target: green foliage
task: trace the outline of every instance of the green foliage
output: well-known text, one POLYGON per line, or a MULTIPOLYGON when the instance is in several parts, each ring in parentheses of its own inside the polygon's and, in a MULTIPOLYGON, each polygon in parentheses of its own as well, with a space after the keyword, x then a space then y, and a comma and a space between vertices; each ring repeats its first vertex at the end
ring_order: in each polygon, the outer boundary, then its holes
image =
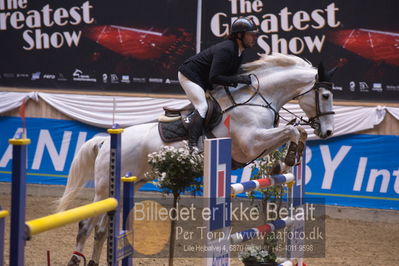
MULTIPOLYGON (((277 150, 265 156, 260 158, 256 161, 258 165, 253 166, 253 170, 257 169, 256 173, 252 179, 260 179, 270 177, 271 172, 277 161, 282 160, 285 155, 286 151, 285 149, 281 151, 277 150)), ((262 198, 264 202, 272 201, 273 202, 281 202, 282 197, 284 193, 284 189, 283 185, 274 186, 262 189, 256 190, 262 193, 262 198)), ((255 190, 248 193, 248 198, 254 198, 255 190)))
MULTIPOLYGON (((275 252, 278 242, 275 236, 275 232, 273 232, 264 237, 262 247, 250 246, 245 251, 240 253, 239 256, 240 260, 244 262, 275 262, 277 258, 275 252)), ((253 167, 253 171, 257 171, 252 179, 261 179, 270 177, 274 166, 286 156, 286 149, 281 150, 277 150, 265 156, 260 158, 256 161, 257 165, 253 167)), ((265 214, 267 210, 266 208, 269 201, 277 204, 279 210, 282 203, 282 198, 284 194, 284 185, 278 185, 258 190, 262 195, 262 206, 258 206, 265 214)), ((254 199, 255 191, 252 191, 247 193, 248 198, 254 199)), ((264 223, 272 222, 265 219, 264 223)))

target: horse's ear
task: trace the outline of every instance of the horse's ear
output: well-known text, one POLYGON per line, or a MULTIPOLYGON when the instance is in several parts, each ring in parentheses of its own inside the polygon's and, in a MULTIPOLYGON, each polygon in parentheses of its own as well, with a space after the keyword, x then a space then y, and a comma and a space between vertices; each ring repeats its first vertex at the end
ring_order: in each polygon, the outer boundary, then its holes
POLYGON ((332 78, 339 68, 341 68, 347 64, 348 60, 345 58, 340 58, 335 66, 331 69, 329 71, 325 71, 325 69, 323 64, 321 61, 318 67, 318 71, 319 81, 323 82, 331 82, 332 78))
POLYGON ((329 81, 331 81, 332 78, 339 68, 341 68, 347 64, 348 60, 345 58, 340 58, 337 64, 331 69, 327 72, 326 73, 326 79, 329 81))
POLYGON ((318 80, 321 82, 328 82, 330 81, 329 77, 328 77, 323 64, 321 61, 318 67, 318 80))
POLYGON ((331 80, 334 75, 336 72, 338 68, 338 66, 336 66, 334 67, 326 73, 328 79, 331 80))

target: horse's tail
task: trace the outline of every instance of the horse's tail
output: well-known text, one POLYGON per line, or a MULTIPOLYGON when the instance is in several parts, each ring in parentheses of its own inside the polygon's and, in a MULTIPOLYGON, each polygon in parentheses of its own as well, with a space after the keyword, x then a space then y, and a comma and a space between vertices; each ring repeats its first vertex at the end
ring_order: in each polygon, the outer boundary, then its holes
POLYGON ((66 210, 70 203, 83 188, 86 182, 94 177, 94 171, 95 161, 99 150, 106 137, 96 137, 91 139, 82 145, 79 151, 73 160, 71 166, 69 173, 66 187, 64 192, 61 198, 56 201, 57 206, 56 211, 58 212, 66 210))

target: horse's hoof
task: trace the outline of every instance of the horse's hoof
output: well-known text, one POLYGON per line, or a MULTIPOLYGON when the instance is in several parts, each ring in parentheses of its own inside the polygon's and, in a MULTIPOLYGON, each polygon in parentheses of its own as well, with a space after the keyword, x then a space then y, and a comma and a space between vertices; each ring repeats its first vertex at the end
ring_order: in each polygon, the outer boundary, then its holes
POLYGON ((288 149, 287 154, 284 161, 287 166, 294 166, 296 161, 296 157, 298 146, 295 142, 291 142, 288 149))
POLYGON ((73 255, 67 265, 68 266, 79 266, 80 260, 76 255, 73 255))
POLYGON ((88 266, 98 266, 100 265, 92 260, 91 259, 87 265, 88 266))

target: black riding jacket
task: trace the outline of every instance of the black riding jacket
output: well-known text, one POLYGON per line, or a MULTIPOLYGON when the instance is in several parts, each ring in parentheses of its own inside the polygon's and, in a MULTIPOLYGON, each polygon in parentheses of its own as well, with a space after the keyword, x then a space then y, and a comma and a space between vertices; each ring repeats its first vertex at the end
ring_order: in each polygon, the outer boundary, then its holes
POLYGON ((242 61, 242 53, 239 57, 239 49, 237 43, 232 40, 225 40, 206 49, 188 59, 179 67, 179 71, 190 80, 202 87, 205 90, 213 90, 212 84, 230 86, 236 87, 238 82, 237 74, 242 61))

